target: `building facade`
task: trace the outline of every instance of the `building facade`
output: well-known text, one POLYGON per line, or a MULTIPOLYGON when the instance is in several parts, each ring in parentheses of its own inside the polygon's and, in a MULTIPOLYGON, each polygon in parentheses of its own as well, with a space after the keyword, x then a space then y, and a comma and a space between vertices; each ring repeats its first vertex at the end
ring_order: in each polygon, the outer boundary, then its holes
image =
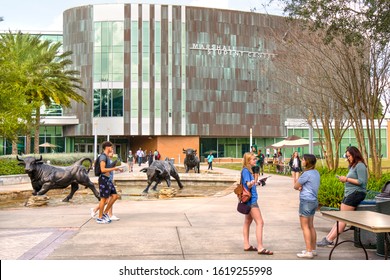
MULTIPOLYGON (((72 52, 73 67, 80 72, 85 92, 81 92, 87 104, 73 102, 71 108, 63 110, 59 116, 44 114, 40 137, 41 142, 56 144, 59 152, 99 152, 99 143, 108 139, 114 143, 116 152, 124 159, 129 149, 159 150, 164 158, 168 157, 182 162, 183 148, 195 148, 201 157, 214 150, 217 157, 240 158, 254 143, 259 147, 265 147, 293 134, 307 138, 308 125, 297 126, 286 119, 299 117, 293 109, 286 110, 279 102, 277 93, 287 91, 288 87, 275 77, 273 61, 276 57, 278 46, 274 37, 283 37, 288 25, 284 17, 247 12, 174 5, 130 4, 99 4, 71 8, 63 12, 63 33, 61 38, 55 37, 55 41, 63 39, 63 50, 72 52)), ((384 127, 384 147, 387 156, 388 127, 384 127)))
POLYGON ((171 137, 175 137, 177 151, 164 151, 166 156, 176 158, 181 149, 190 147, 188 142, 203 153, 210 149, 217 150, 208 144, 220 138, 220 156, 241 157, 243 151, 249 150, 248 138, 251 127, 254 137, 281 137, 285 135, 284 121, 286 116, 279 106, 274 94, 281 85, 276 79, 271 79, 269 74, 277 45, 272 40, 272 33, 283 32, 286 26, 285 18, 246 12, 182 6, 139 4, 108 4, 77 7, 64 11, 63 50, 72 50, 74 67, 81 71, 87 105, 74 103, 69 113, 76 113, 79 125, 65 127, 64 132, 65 137, 75 137, 97 135, 109 135, 110 140, 120 140, 122 150, 128 147, 136 150, 140 146, 149 150, 156 148, 171 137))

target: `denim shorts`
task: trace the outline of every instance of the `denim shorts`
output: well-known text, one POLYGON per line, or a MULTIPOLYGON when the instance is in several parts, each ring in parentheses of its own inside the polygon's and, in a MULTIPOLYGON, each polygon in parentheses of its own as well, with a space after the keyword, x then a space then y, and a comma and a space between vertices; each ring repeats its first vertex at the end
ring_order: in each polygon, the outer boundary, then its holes
POLYGON ((257 202, 257 201, 252 204, 250 204, 250 207, 253 208, 259 208, 259 206, 257 202))
POLYGON ((360 202, 364 200, 367 193, 356 191, 345 197, 343 198, 342 203, 349 206, 356 207, 360 204, 360 202))
POLYGON ((308 217, 314 216, 315 214, 315 212, 318 207, 318 202, 317 200, 313 201, 305 200, 300 200, 299 209, 299 216, 308 217))

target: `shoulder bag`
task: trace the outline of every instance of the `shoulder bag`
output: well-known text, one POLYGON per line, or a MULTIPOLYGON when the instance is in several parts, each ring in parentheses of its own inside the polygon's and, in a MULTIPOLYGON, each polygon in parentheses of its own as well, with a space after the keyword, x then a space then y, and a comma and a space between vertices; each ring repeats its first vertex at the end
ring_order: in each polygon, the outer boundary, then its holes
POLYGON ((251 207, 245 203, 248 202, 250 200, 251 196, 251 192, 244 187, 242 183, 242 172, 240 178, 240 183, 236 188, 234 192, 237 194, 239 201, 237 207, 237 211, 240 213, 245 214, 249 214, 251 207))

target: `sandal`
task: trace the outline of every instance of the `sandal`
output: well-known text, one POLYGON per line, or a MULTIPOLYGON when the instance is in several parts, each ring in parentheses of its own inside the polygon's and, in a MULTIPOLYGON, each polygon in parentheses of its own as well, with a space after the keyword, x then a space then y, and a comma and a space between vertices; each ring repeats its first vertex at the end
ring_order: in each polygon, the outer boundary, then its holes
POLYGON ((273 252, 264 248, 262 250, 257 253, 260 255, 273 255, 273 252))
POLYGON ((243 250, 246 251, 257 251, 257 248, 256 248, 252 246, 251 246, 248 248, 243 250))

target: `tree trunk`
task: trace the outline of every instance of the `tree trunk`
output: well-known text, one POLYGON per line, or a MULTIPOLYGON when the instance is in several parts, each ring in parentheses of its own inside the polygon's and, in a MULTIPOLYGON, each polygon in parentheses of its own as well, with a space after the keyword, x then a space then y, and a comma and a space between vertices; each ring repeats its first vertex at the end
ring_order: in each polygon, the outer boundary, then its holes
POLYGON ((31 152, 31 134, 29 131, 26 135, 25 153, 28 154, 32 153, 31 152))
POLYGON ((12 142, 12 155, 17 155, 18 154, 17 151, 18 151, 17 146, 17 142, 18 141, 14 140, 12 142))
POLYGON ((380 134, 380 128, 379 126, 378 133, 378 137, 375 128, 375 123, 374 119, 369 119, 371 120, 367 121, 367 126, 369 125, 371 129, 367 129, 369 140, 369 145, 370 157, 372 161, 372 165, 371 170, 374 175, 376 179, 380 179, 381 175, 382 175, 381 158, 381 147, 378 147, 376 140, 379 139, 379 146, 381 141, 380 134))

